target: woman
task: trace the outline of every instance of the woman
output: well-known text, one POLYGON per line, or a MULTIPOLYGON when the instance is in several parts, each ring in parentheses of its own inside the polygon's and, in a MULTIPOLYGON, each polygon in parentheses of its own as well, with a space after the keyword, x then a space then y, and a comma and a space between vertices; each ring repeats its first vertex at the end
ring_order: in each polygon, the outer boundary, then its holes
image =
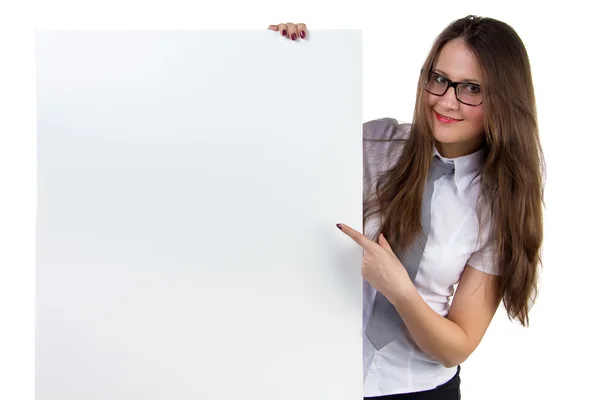
MULTIPOLYGON (((507 24, 493 19, 468 16, 453 22, 439 35, 423 65, 419 80, 412 124, 402 124, 389 117, 364 123, 364 235, 343 224, 337 226, 364 248, 362 271, 364 279, 364 398, 409 399, 460 399, 460 366, 478 346, 502 300, 510 319, 517 319, 524 327, 529 325, 528 312, 536 297, 542 238, 543 158, 539 139, 533 86, 527 52, 517 33, 507 24)), ((293 41, 307 38, 306 24, 281 24, 268 27, 293 41)))

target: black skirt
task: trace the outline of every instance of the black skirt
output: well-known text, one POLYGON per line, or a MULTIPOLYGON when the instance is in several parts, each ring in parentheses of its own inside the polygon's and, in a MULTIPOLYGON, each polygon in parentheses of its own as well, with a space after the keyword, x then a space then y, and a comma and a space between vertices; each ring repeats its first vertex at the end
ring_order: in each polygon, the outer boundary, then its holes
POLYGON ((461 397, 460 392, 460 365, 459 365, 456 373, 452 379, 445 383, 433 389, 425 391, 410 393, 372 397, 364 397, 365 400, 371 399, 392 400, 460 400, 461 397))

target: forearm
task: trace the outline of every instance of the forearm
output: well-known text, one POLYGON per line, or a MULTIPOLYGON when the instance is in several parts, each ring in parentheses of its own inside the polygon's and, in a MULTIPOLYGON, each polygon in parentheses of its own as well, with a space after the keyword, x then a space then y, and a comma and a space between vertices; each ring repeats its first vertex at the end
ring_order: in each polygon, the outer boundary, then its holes
POLYGON ((391 294, 392 302, 404 321, 413 339, 421 349, 447 367, 451 367, 459 364, 465 360, 471 352, 469 338, 463 329, 457 324, 435 312, 424 300, 418 292, 413 284, 409 284, 402 292, 391 294))

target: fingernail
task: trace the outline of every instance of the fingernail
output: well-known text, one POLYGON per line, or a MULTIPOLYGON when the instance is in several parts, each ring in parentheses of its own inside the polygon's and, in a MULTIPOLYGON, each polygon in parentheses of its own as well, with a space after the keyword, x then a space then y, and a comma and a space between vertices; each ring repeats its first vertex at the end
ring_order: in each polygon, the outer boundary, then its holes
POLYGON ((292 40, 296 40, 297 38, 297 37, 296 33, 293 33, 292 36, 292 40))
POLYGON ((341 224, 337 223, 339 224, 336 224, 337 227, 341 230, 342 230, 342 228, 341 224))
POLYGON ((284 28, 284 30, 282 30, 282 36, 287 36, 287 32, 284 28))
POLYGON ((303 39, 305 39, 306 35, 304 31, 301 31, 300 33, 300 37, 303 39))

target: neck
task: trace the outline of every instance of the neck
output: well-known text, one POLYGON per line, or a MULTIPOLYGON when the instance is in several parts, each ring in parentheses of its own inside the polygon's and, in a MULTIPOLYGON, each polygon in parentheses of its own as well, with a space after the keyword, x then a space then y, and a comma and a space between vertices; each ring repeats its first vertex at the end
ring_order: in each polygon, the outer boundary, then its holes
POLYGON ((461 157, 475 152, 481 148, 484 144, 485 137, 481 136, 467 142, 455 143, 442 143, 436 140, 435 145, 438 151, 443 157, 451 159, 461 157))

